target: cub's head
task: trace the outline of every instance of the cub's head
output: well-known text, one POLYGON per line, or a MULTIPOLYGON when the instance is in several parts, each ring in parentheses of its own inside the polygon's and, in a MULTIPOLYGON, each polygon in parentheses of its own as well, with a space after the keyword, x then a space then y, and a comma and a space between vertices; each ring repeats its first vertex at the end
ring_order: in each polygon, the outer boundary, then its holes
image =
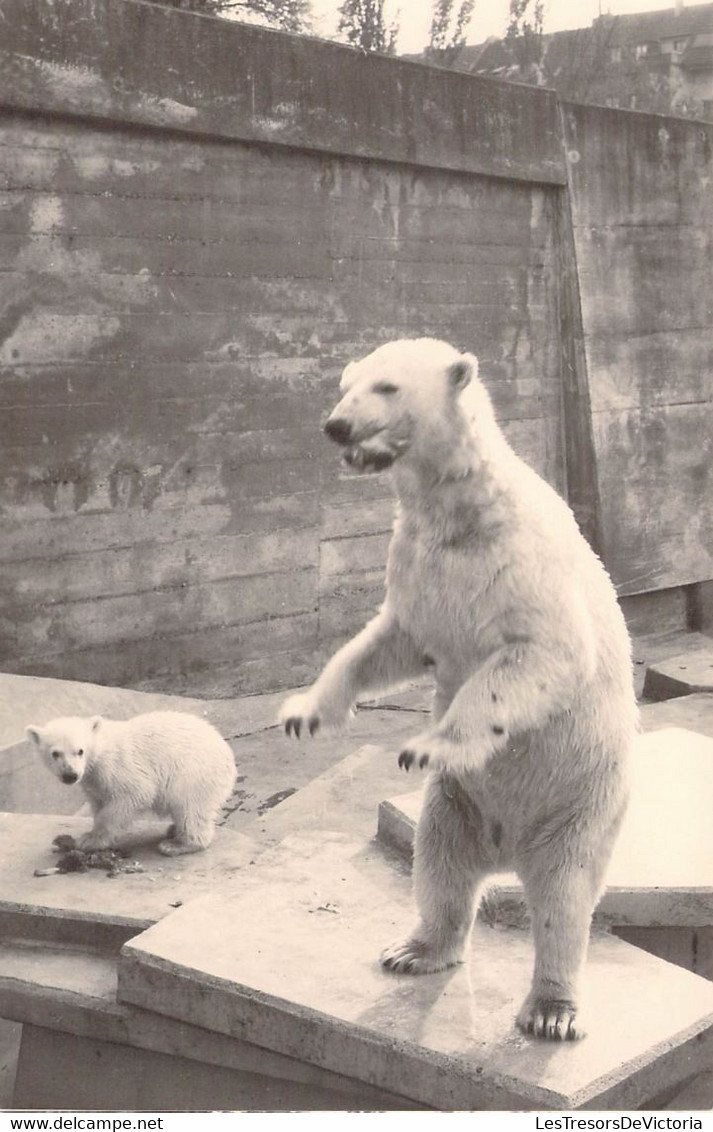
POLYGON ((324 425, 326 435, 344 448, 344 461, 359 470, 382 470, 414 450, 424 456, 434 447, 455 439, 455 425, 461 418, 459 407, 460 394, 477 375, 478 363, 473 355, 460 353, 445 342, 425 338, 395 341, 382 346, 361 360, 349 364, 344 371, 339 385, 344 394, 324 425))
POLYGON ((27 736, 36 746, 48 768, 65 784, 71 785, 80 781, 85 773, 90 746, 97 731, 101 724, 101 716, 88 719, 73 717, 58 718, 41 727, 31 726, 26 729, 27 736))

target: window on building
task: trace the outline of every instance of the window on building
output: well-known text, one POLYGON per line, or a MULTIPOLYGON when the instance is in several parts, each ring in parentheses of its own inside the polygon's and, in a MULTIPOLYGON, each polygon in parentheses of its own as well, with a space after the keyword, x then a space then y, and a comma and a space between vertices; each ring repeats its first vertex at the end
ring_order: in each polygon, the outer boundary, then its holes
POLYGON ((622 58, 622 50, 620 46, 616 46, 611 48, 610 53, 610 60, 615 63, 620 62, 622 58))
POLYGON ((635 55, 636 59, 644 57, 648 54, 648 44, 637 44, 635 48, 635 55))

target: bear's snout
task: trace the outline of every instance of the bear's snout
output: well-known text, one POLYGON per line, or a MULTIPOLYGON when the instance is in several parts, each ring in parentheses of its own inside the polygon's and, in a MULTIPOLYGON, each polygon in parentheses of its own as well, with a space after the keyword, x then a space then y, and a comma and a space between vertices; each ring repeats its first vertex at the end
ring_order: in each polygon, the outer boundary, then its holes
POLYGON ((324 431, 329 438, 340 445, 345 445, 349 443, 352 433, 352 428, 348 421, 342 418, 329 418, 324 425, 324 431))
POLYGON ((69 770, 62 771, 61 778, 62 782, 69 785, 73 784, 77 782, 79 777, 77 773, 73 771, 69 770))

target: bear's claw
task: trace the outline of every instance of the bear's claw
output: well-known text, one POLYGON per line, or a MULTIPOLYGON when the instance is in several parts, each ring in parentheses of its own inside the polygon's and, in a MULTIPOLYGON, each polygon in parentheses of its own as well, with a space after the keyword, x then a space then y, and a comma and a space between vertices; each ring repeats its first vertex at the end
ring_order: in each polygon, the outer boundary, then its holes
POLYGON ((419 757, 415 752, 409 749, 403 749, 398 756, 398 766, 408 772, 417 762, 419 769, 425 769, 428 765, 431 757, 427 754, 423 754, 419 757))
POLYGON ((527 1001, 517 1018, 517 1023, 522 1032, 535 1037, 558 1041, 566 1040, 571 1041, 578 1040, 586 1035, 585 1025, 578 1016, 575 1004, 569 1000, 538 998, 533 1001, 527 1001))
MULTIPOLYGON (((294 734, 298 740, 301 733, 303 717, 294 716, 286 719, 284 723, 284 729, 287 736, 294 734)), ((320 721, 318 717, 312 716, 306 722, 310 736, 314 736, 319 729, 320 725, 320 721)))
POLYGON ((422 975, 436 973, 461 962, 460 957, 454 952, 436 949, 419 939, 413 938, 393 944, 385 949, 380 956, 380 963, 387 970, 396 974, 422 975))

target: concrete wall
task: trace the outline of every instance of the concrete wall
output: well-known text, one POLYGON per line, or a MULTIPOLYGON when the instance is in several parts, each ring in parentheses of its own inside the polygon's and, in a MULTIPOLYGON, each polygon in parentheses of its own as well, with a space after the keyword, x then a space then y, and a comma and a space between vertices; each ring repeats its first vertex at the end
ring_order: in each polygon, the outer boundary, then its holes
MULTIPOLYGON (((656 327, 663 285, 631 300, 620 288, 640 288, 636 268, 601 287, 608 266, 590 232, 618 183, 598 169, 614 134, 624 154, 639 116, 567 109, 567 148, 579 150, 569 196, 559 106, 549 92, 505 85, 126 0, 1 0, 4 22, 0 53, 0 391, 1 425, 0 669, 182 690, 257 691, 306 681, 336 642, 360 626, 380 600, 391 511, 389 480, 348 478, 319 430, 344 362, 393 337, 433 334, 475 351, 511 441, 571 502, 628 593, 646 568, 646 589, 677 584, 675 566, 657 573, 659 543, 655 528, 640 536, 640 405, 627 406, 604 432, 600 390, 611 387, 611 366, 594 347, 612 340, 607 321, 625 343, 624 306, 638 303, 656 327), (587 263, 577 278, 574 246, 587 263)), ((650 460, 688 460, 685 499, 690 508, 708 487, 702 455, 695 473, 690 432, 661 435, 650 460)), ((697 248, 704 211, 700 162, 679 175, 680 239, 697 248)), ((658 183, 655 150, 631 163, 630 197, 645 189, 653 210, 668 207, 672 179, 658 183)), ((713 577, 712 525, 696 534, 697 556, 684 581, 713 577)), ((661 479, 657 508, 682 523, 676 484, 661 479)), ((675 123, 684 150, 696 154, 703 126, 675 123)), ((670 350, 703 361, 702 335, 680 343, 672 332, 670 350)), ((700 321, 704 299, 689 270, 679 272, 700 321)), ((632 388, 648 389, 647 357, 628 352, 636 370, 632 388)), ((696 389, 710 406, 710 358, 696 389)), ((616 213, 620 243, 632 221, 616 213)))
POLYGON ((602 553, 623 594, 634 594, 700 582, 713 576, 713 188, 713 125, 591 107, 565 106, 563 116, 570 171, 574 236, 582 309, 601 516, 602 553))

